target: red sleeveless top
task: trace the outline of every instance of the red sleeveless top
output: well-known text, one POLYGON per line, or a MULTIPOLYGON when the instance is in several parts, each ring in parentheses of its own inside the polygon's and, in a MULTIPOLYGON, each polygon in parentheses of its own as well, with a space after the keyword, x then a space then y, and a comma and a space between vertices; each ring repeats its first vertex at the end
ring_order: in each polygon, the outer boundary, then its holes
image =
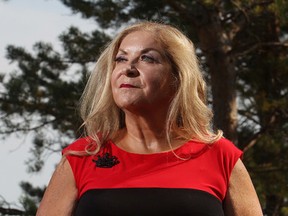
MULTIPOLYGON (((243 153, 224 137, 211 145, 193 141, 190 141, 173 151, 150 154, 139 154, 127 152, 116 146, 112 141, 108 141, 98 154, 93 156, 82 156, 66 155, 72 169, 78 191, 78 206, 76 210, 77 215, 123 215, 118 211, 129 211, 122 214, 135 215, 163 215, 159 213, 161 211, 165 215, 211 215, 223 215, 222 204, 226 194, 229 182, 229 177, 236 162, 243 153), (148 211, 149 207, 155 205, 156 201, 165 200, 164 203, 159 204, 148 211), (191 209, 191 203, 195 203, 194 209, 191 209), (173 211, 172 209, 176 210, 175 214, 168 214, 173 211), (127 206, 128 201, 135 204, 127 206), (208 206, 215 206, 210 211, 208 206), (183 204, 189 200, 187 207, 183 204), (177 158, 174 153, 177 155, 183 159, 177 158), (110 211, 116 211, 114 214, 110 211), (87 208, 91 208, 88 212, 87 208), (181 213, 182 209, 185 213, 181 213)), ((64 153, 70 150, 77 151, 83 151, 89 142, 89 139, 81 138, 73 143, 63 150, 64 153)))

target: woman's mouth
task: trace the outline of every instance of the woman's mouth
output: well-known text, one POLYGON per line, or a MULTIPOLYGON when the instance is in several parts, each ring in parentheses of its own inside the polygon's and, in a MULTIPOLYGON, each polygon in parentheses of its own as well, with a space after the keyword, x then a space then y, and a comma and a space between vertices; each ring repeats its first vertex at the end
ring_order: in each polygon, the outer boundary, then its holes
POLYGON ((120 88, 138 88, 136 86, 129 84, 122 84, 121 83, 120 88))

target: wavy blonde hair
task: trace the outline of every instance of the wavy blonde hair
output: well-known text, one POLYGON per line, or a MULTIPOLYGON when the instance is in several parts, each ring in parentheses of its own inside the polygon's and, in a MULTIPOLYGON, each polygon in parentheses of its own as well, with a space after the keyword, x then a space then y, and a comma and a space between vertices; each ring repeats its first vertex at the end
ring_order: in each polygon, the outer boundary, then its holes
POLYGON ((180 31, 176 28, 169 25, 152 22, 140 22, 126 28, 117 35, 106 47, 100 56, 93 71, 90 76, 80 101, 80 111, 86 135, 92 139, 95 146, 90 146, 95 154, 108 139, 114 139, 117 137, 119 130, 125 127, 124 116, 124 112, 118 108, 113 99, 110 83, 111 76, 115 63, 114 59, 121 43, 124 38, 129 34, 136 31, 148 31, 155 34, 155 38, 162 46, 166 56, 170 62, 177 79, 177 89, 169 109, 166 122, 166 134, 167 140, 170 146, 171 132, 181 138, 187 140, 195 140, 207 143, 212 143, 219 139, 222 135, 222 131, 213 132, 211 127, 212 113, 208 107, 206 101, 206 85, 200 70, 193 43, 180 31))

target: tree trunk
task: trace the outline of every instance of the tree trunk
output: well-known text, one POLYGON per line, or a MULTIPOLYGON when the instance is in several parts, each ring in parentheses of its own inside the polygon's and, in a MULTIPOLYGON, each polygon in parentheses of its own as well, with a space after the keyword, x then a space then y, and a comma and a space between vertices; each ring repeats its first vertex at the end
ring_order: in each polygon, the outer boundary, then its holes
POLYGON ((197 31, 200 41, 200 45, 203 52, 207 59, 207 63, 211 77, 211 82, 214 116, 214 128, 223 130, 225 137, 237 144, 237 113, 236 90, 236 75, 234 63, 234 59, 229 54, 231 42, 225 31, 221 25, 218 14, 214 11, 215 14, 209 14, 209 21, 206 25, 197 27, 197 31))

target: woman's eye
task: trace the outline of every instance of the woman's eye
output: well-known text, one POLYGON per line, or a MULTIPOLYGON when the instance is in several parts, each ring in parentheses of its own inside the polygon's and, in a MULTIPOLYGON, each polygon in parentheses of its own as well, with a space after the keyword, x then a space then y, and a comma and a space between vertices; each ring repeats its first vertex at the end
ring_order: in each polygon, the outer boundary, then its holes
POLYGON ((115 58, 115 62, 123 62, 128 60, 122 56, 119 56, 115 58))
POLYGON ((153 63, 157 61, 152 57, 147 55, 142 55, 141 58, 142 61, 145 61, 149 63, 153 63))

